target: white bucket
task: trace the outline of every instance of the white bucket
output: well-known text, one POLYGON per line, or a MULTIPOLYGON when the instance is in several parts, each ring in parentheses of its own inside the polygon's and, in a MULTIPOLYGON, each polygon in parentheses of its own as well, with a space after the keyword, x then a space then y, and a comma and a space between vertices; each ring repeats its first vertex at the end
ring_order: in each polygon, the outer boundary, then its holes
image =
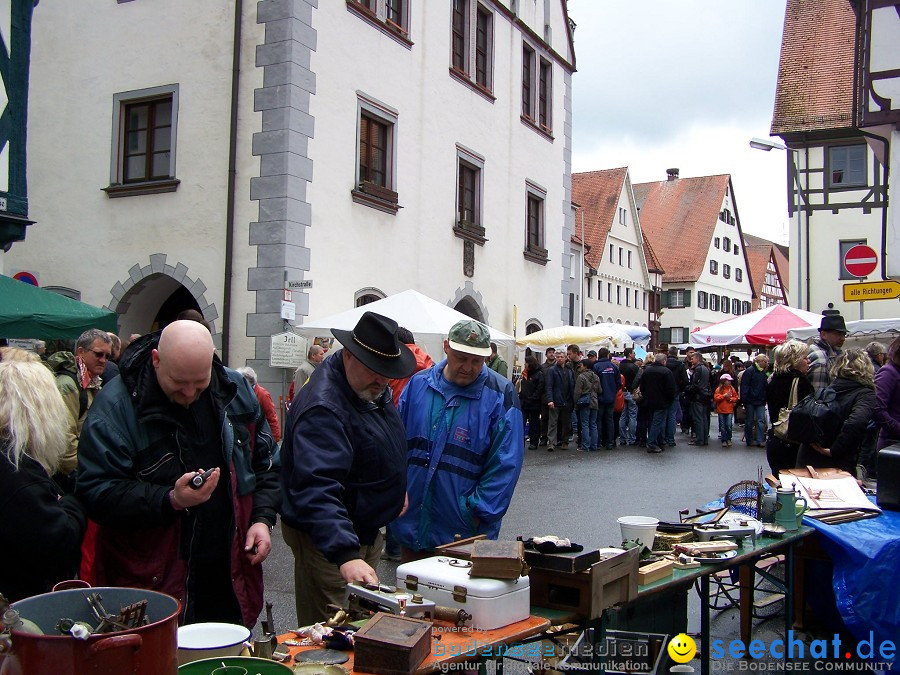
POLYGON ((656 534, 656 529, 659 523, 658 519, 653 517, 639 516, 624 516, 616 519, 620 526, 623 541, 636 540, 644 544, 647 548, 652 549, 656 534))

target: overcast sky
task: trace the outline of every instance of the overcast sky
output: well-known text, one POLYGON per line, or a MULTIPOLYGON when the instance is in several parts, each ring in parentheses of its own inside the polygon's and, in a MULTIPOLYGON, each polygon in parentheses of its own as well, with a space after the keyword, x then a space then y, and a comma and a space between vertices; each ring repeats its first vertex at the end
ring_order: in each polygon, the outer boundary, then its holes
POLYGON ((781 243, 787 243, 786 160, 784 151, 761 152, 748 147, 751 136, 769 137, 786 0, 568 0, 569 16, 578 25, 574 33, 577 71, 573 77, 573 168, 575 172, 629 166, 632 183, 665 180, 667 167, 679 167, 681 178, 731 173, 742 230, 781 243))

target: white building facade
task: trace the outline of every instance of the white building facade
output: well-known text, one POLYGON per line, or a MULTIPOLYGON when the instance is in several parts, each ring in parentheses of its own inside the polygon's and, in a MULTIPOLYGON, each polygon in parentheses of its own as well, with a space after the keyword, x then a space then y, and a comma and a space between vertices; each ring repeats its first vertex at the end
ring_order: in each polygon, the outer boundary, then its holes
POLYGON ((174 311, 193 306, 204 314, 229 365, 251 364, 266 387, 279 393, 286 373, 268 367, 270 336, 289 327, 281 315, 286 282, 312 281, 312 288, 292 292, 297 324, 412 288, 509 333, 564 324, 578 282, 570 279, 572 220, 570 202, 572 32, 562 0, 523 3, 488 0, 268 0, 230 4, 212 0, 107 3, 93 0, 40 6, 34 13, 29 148, 33 228, 6 256, 5 269, 35 270, 42 282, 119 312, 121 333, 146 332, 171 319, 174 311))

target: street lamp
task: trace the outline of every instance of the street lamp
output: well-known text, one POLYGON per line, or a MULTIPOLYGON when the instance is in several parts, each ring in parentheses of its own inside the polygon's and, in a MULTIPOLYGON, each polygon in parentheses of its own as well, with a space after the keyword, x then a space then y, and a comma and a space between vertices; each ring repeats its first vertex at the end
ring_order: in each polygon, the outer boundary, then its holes
POLYGON ((777 141, 755 137, 751 138, 749 145, 752 148, 768 152, 773 149, 784 150, 788 149, 785 145, 777 141))

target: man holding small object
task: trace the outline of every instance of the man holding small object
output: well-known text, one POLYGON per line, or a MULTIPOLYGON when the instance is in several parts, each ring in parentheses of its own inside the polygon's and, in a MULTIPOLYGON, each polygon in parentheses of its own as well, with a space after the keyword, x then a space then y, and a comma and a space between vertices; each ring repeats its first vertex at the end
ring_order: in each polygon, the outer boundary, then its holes
POLYGON ((282 532, 294 555, 295 594, 298 623, 303 626, 330 618, 329 604, 341 605, 347 582, 379 583, 375 569, 382 554, 383 538, 378 529, 390 523, 406 506, 406 436, 387 381, 409 377, 417 365, 412 351, 398 339, 398 324, 389 318, 372 312, 365 312, 352 331, 331 329, 344 348, 322 363, 291 405, 282 447, 282 532))
POLYGON ((214 353, 211 335, 203 325, 187 319, 170 323, 162 332, 143 336, 129 346, 120 362, 121 375, 113 379, 93 402, 81 435, 76 493, 87 505, 91 516, 100 526, 97 545, 96 579, 100 585, 140 587, 168 593, 181 601, 185 623, 212 621, 254 625, 263 605, 262 562, 271 550, 270 534, 280 497, 274 439, 252 389, 242 375, 223 366, 214 353))

